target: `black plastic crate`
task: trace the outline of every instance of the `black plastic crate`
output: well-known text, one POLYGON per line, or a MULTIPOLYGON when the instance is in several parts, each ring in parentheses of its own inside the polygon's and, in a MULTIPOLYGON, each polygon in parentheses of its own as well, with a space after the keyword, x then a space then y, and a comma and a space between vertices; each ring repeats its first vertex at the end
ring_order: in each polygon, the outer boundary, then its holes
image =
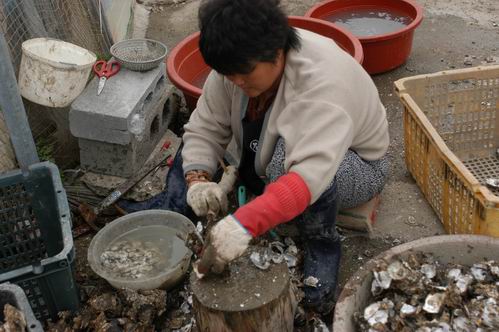
POLYGON ((4 314, 3 309, 6 304, 9 304, 15 307, 23 313, 27 324, 26 328, 28 332, 44 332, 41 323, 36 319, 30 306, 23 290, 19 286, 9 283, 5 283, 0 285, 0 321, 4 321, 4 314))
POLYGON ((13 171, 0 176, 0 282, 9 281, 17 284, 23 288, 34 312, 38 319, 56 318, 58 312, 62 310, 74 310, 78 308, 79 302, 78 292, 74 280, 72 265, 74 260, 74 247, 71 230, 70 212, 65 192, 62 186, 58 169, 53 163, 43 162, 30 166, 28 171, 24 173, 20 170, 13 171))

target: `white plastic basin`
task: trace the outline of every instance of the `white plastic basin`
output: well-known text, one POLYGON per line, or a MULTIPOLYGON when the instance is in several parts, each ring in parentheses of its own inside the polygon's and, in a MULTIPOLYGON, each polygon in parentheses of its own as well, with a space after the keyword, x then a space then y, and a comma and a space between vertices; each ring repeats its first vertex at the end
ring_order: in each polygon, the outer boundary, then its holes
POLYGON ((89 75, 96 60, 96 55, 89 51, 76 45, 66 42, 54 39, 42 38, 36 38, 25 41, 22 45, 22 58, 20 67, 18 84, 23 97, 35 103, 51 107, 65 107, 71 104, 72 101, 78 97, 85 87, 87 83, 89 75))
MULTIPOLYGON (((105 279, 114 287, 118 289, 125 288, 136 290, 146 290, 159 288, 164 289, 169 289, 177 284, 185 275, 190 265, 190 261, 192 252, 186 248, 184 256, 174 260, 168 260, 168 263, 163 270, 151 275, 134 279, 119 277, 110 272, 102 263, 102 254, 113 242, 125 234, 135 233, 147 230, 149 226, 164 226, 170 230, 174 230, 178 238, 185 241, 189 233, 195 231, 195 226, 188 218, 176 212, 164 210, 146 210, 128 214, 119 218, 108 224, 97 233, 92 240, 88 248, 87 256, 89 264, 93 271, 101 277, 105 279)), ((169 252, 164 252, 165 259, 169 256, 169 252)))

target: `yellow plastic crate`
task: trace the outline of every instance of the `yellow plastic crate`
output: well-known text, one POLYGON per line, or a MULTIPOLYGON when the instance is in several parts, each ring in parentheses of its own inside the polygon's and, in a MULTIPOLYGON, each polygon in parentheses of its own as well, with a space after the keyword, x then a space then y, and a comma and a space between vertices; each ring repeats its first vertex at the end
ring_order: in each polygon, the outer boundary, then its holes
POLYGON ((440 72, 428 75, 420 75, 401 79, 395 82, 395 89, 404 107, 405 158, 407 167, 443 224, 448 233, 456 234, 460 233, 489 235, 499 237, 499 190, 487 187, 485 183, 487 178, 499 178, 499 66, 485 66, 440 72))

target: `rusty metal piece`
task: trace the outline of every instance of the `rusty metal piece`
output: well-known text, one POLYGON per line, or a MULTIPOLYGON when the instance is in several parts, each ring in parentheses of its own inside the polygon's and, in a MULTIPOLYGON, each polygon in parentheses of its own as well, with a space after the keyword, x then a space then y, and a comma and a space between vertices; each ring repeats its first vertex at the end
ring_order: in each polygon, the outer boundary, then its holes
POLYGON ((95 221, 97 217, 94 208, 85 203, 81 203, 78 209, 82 217, 82 218, 91 229, 97 232, 101 229, 95 225, 95 221))
POLYGON ((209 210, 206 216, 207 222, 205 229, 205 234, 209 234, 209 231, 210 233, 212 227, 215 225, 217 217, 217 215, 214 211, 210 210, 209 210))
POLYGON ((194 255, 199 256, 202 251, 204 244, 204 242, 201 236, 197 231, 192 231, 194 232, 189 233, 185 241, 185 245, 188 249, 192 251, 194 255))
POLYGON ((117 210, 119 214, 123 216, 128 214, 129 213, 116 204, 114 204, 113 207, 117 210))

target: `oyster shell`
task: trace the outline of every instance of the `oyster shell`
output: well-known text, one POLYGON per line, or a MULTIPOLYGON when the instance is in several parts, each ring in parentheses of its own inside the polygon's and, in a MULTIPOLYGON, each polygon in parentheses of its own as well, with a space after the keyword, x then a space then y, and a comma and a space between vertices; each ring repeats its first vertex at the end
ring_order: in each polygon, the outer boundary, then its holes
POLYGON ((499 266, 495 261, 478 262, 469 267, 455 264, 442 264, 435 260, 432 256, 415 253, 404 259, 398 259, 389 263, 385 261, 377 262, 373 271, 373 279, 371 287, 373 300, 364 310, 361 314, 355 314, 358 323, 359 331, 369 332, 382 331, 400 331, 404 332, 415 331, 444 332, 499 331, 499 266))
POLYGON ((267 270, 270 266, 270 258, 265 252, 264 254, 255 251, 251 253, 250 258, 251 262, 259 269, 263 270, 267 270))
POLYGON ((387 270, 389 277, 393 280, 402 280, 406 278, 409 272, 408 271, 400 261, 395 261, 388 266, 387 270))
POLYGON ((371 292, 375 295, 379 293, 383 290, 389 289, 391 284, 392 280, 388 272, 384 271, 378 272, 374 271, 373 273, 374 275, 374 279, 372 283, 371 290, 371 292))
POLYGON ((436 275, 436 266, 432 264, 423 264, 421 267, 420 271, 424 274, 427 279, 433 279, 436 275))
POLYGON ((423 310, 429 313, 433 313, 434 314, 439 313, 444 303, 444 302, 446 295, 445 293, 437 293, 433 294, 430 294, 426 297, 425 302, 423 308, 423 310))

